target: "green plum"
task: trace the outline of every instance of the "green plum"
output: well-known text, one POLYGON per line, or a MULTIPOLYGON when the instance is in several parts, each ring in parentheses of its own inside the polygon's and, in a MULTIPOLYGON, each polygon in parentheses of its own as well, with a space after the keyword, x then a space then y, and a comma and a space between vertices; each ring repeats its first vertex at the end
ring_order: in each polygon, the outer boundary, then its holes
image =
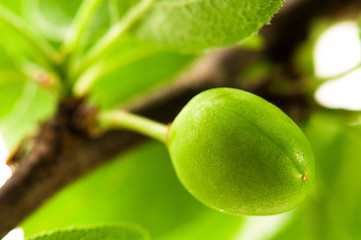
POLYGON ((194 97, 182 110, 171 125, 166 142, 169 150, 176 173, 184 186, 193 196, 208 206, 226 213, 238 215, 270 215, 284 212, 293 208, 304 199, 311 187, 315 174, 313 153, 307 139, 295 123, 284 113, 278 108, 260 97, 242 90, 229 88, 215 88, 203 92, 194 97))

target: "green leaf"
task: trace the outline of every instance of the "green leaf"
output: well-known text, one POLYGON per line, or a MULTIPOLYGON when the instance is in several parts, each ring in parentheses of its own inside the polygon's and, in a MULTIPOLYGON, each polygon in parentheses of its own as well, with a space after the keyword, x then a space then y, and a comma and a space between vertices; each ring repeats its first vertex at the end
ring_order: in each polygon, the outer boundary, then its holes
POLYGON ((56 97, 40 88, 38 85, 31 81, 27 81, 22 85, 18 83, 8 81, 3 84, 5 85, 0 85, 0 100, 4 99, 10 104, 0 111, 0 114, 3 110, 3 115, 0 119, 0 130, 3 136, 8 149, 14 149, 21 140, 26 136, 32 133, 40 124, 40 122, 47 118, 54 110, 56 97), (8 88, 9 92, 6 92, 8 88), (3 91, 3 96, 1 93, 3 91))
POLYGON ((207 48, 223 46, 227 46, 239 43, 258 31, 259 28, 270 21, 272 16, 277 12, 284 0, 256 0, 252 1, 246 0, 172 0, 155 0, 152 7, 141 20, 136 28, 134 28, 134 32, 142 39, 153 41, 159 45, 176 49, 188 52, 198 51, 207 48))
MULTIPOLYGON (((2 4, 23 18, 24 21, 31 24, 36 30, 48 39, 52 41, 58 48, 63 41, 82 1, 80 0, 67 1, 55 0, 30 0, 26 1, 16 0, 5 0, 0 4, 2 4)), ((110 16, 108 6, 108 1, 102 1, 96 12, 92 17, 91 21, 87 27, 86 33, 82 43, 85 47, 97 40, 100 37, 108 30, 110 22, 110 16)))
MULTIPOLYGON (((8 74, 4 74, 4 69, 7 73, 11 70, 14 70, 15 68, 15 66, 13 60, 8 55, 9 48, 5 48, 3 44, 0 41, 0 71, 3 71, 0 73, 0 77, 3 78, 3 75, 7 75, 8 74)), ((1 28, 0 30, 2 30, 1 28)))
POLYGON ((116 12, 118 16, 118 20, 122 17, 134 6, 140 2, 140 0, 125 0, 127 1, 121 0, 109 0, 110 2, 110 8, 113 8, 112 12, 116 12))
MULTIPOLYGON (((0 38, 0 70, 17 70, 20 66, 23 60, 27 58, 33 60, 35 55, 31 47, 23 39, 3 25, 0 20, 0 31, 5 34, 0 38)), ((37 56, 40 53, 36 53, 37 56)))
POLYGON ((22 7, 22 0, 2 0, 0 4, 6 7, 15 13, 15 14, 20 15, 24 12, 24 9, 22 7))
POLYGON ((40 231, 62 227, 78 225, 95 224, 103 222, 134 222, 141 225, 149 231, 152 238, 165 240, 178 239, 196 240, 205 239, 209 240, 230 239, 237 233, 243 218, 220 213, 206 207, 193 198, 180 184, 174 172, 167 150, 162 144, 152 142, 141 147, 126 156, 107 164, 100 169, 63 190, 36 212, 22 225, 27 236, 40 231))
POLYGON ((124 224, 113 224, 111 225, 103 225, 88 227, 76 227, 56 230, 42 233, 26 239, 27 240, 143 240, 150 239, 147 233, 143 229, 139 227, 134 225, 124 224))
POLYGON ((56 42, 62 41, 67 32, 68 28, 71 23, 74 16, 81 2, 80 0, 70 1, 48 0, 28 0, 24 2, 21 5, 27 9, 22 12, 23 16, 27 21, 32 22, 34 26, 38 29, 40 33, 47 37, 47 38, 56 42))
POLYGON ((192 58, 189 56, 181 55, 169 52, 159 52, 140 59, 136 61, 121 67, 115 71, 108 74, 102 78, 94 86, 91 95, 92 100, 104 108, 116 107, 116 106, 125 101, 129 100, 136 95, 146 92, 162 83, 168 82, 174 78, 176 74, 180 72, 189 62, 192 58))
POLYGON ((20 97, 24 86, 24 82, 23 76, 19 75, 17 72, 11 71, 1 71, 0 69, 0 101, 1 105, 0 112, 0 122, 13 108, 16 102, 20 97))
MULTIPOLYGON (((127 36, 121 40, 117 46, 106 58, 100 71, 104 73, 95 82, 91 88, 90 100, 103 108, 111 108, 130 100, 140 94, 142 94, 162 84, 164 84, 174 79, 182 70, 188 66, 195 57, 194 55, 186 55, 158 49, 136 39, 136 38, 127 36)), ((94 73, 90 72, 90 77, 94 77, 94 73)))
POLYGON ((18 0, 4 0, 0 3, 5 6, 19 16, 21 16, 25 22, 30 23, 37 31, 41 33, 48 38, 56 42, 63 40, 69 26, 82 0, 65 1, 53 0, 30 0, 26 1, 18 0))
POLYGON ((239 46, 243 49, 257 50, 259 51, 265 46, 265 42, 264 37, 258 34, 253 34, 255 35, 252 35, 244 41, 243 41, 241 46, 239 46))

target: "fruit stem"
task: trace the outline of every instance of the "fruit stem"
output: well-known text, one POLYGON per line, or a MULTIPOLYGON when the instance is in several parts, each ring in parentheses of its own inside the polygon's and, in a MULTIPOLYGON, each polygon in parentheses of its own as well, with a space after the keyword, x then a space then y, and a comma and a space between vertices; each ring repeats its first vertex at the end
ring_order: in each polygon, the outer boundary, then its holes
POLYGON ((165 143, 168 132, 168 126, 141 116, 124 111, 120 110, 111 110, 109 111, 100 112, 97 119, 100 127, 105 128, 114 127, 118 127, 136 132, 150 137, 165 143))

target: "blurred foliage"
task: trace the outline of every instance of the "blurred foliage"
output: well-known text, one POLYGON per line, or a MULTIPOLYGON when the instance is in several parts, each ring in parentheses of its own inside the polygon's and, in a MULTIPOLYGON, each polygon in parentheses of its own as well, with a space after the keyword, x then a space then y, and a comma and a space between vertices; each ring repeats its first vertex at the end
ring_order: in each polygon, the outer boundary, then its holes
POLYGON ((244 85, 249 84, 257 84, 260 80, 261 79, 265 79, 270 75, 273 68, 274 67, 271 61, 262 59, 249 63, 246 67, 245 65, 244 69, 240 72, 239 77, 239 83, 244 85))
POLYGON ((115 107, 120 104, 163 84, 168 83, 172 80, 191 63, 195 56, 188 54, 187 55, 163 50, 156 48, 152 45, 137 40, 131 37, 127 36, 117 45, 116 50, 107 56, 110 60, 104 62, 111 71, 107 72, 97 80, 91 89, 90 100, 95 103, 104 108, 108 108, 115 107))
MULTIPOLYGON (((166 148, 158 143, 150 142, 103 166, 60 192, 22 224, 27 237, 42 231, 80 225, 95 224, 106 222, 130 222, 138 224, 146 229, 154 239, 167 240, 200 239, 219 240, 236 239, 240 231, 246 227, 244 218, 223 214, 207 208, 191 197, 180 184, 174 173, 166 148)), ((361 219, 361 182, 358 178, 361 167, 361 124, 359 120, 348 126, 348 118, 359 119, 359 113, 349 113, 346 118, 341 112, 321 109, 316 109, 314 113, 302 127, 309 139, 315 154, 317 175, 312 194, 275 231, 274 239, 361 239, 361 230, 358 226, 361 219)), ((55 109, 58 96, 39 86, 27 73, 28 67, 52 72, 56 71, 30 45, 0 23, 0 129, 9 148, 13 149, 25 136, 30 136, 45 119, 51 116, 55 109)), ((172 80, 198 56, 189 54, 181 54, 157 48, 152 44, 138 41, 129 36, 125 36, 111 53, 104 56, 103 62, 110 63, 109 71, 100 76, 92 87, 90 101, 104 108, 111 108, 128 101, 148 91, 172 80)), ((60 47, 75 14, 82 1, 42 0, 4 0, 0 3, 7 7, 27 22, 34 31, 42 34, 56 47, 60 47)), ((79 53, 88 49, 139 0, 111 0, 102 2, 90 24, 83 39, 79 53)), ((299 71, 306 76, 314 74, 312 53, 314 42, 326 25, 322 23, 314 23, 314 29, 309 40, 299 49, 295 61, 299 71)), ((271 62, 262 60, 249 66, 241 75, 252 83, 267 76, 274 67, 271 62)), ((262 47, 263 39, 256 34, 244 43, 243 48, 255 50, 262 47)), ((361 17, 359 23, 361 32, 361 17)))
POLYGON ((361 136, 360 131, 355 131, 356 127, 348 126, 336 115, 329 112, 322 112, 317 114, 314 114, 305 128, 305 132, 309 139, 313 148, 315 154, 317 175, 313 190, 307 200, 300 206, 292 219, 279 234, 274 237, 275 240, 288 239, 359 239, 361 235, 361 230, 358 225, 361 220, 361 182, 357 177, 361 169, 361 136))
POLYGON ((248 38, 244 40, 240 46, 240 48, 256 50, 261 50, 264 46, 265 44, 263 36, 262 36, 259 34, 254 34, 248 38))
MULTIPOLYGON (((9 84, 8 89, 11 85, 11 90, 5 94, 0 96, 8 96, 12 97, 3 102, 9 102, 8 107, 1 108, 7 114, 0 117, 0 125, 1 133, 9 150, 14 150, 18 144, 22 141, 24 137, 30 137, 41 123, 53 113, 56 99, 53 95, 39 88, 40 87, 33 82, 29 81, 21 85, 15 82, 13 85, 9 84)), ((0 91, 6 91, 6 89, 0 88, 0 91)))
POLYGON ((0 101, 2 105, 0 109, 0 119, 4 118, 9 111, 10 113, 11 109, 13 109, 15 104, 20 97, 23 89, 24 87, 24 82, 22 76, 18 76, 18 74, 10 71, 3 71, 1 72, 0 73, 0 101))
POLYGON ((45 232, 38 234, 25 240, 77 240, 81 239, 92 240, 97 240, 101 239, 108 240, 118 240, 122 239, 133 240, 146 240, 150 239, 146 231, 138 226, 126 224, 109 224, 107 225, 103 225, 83 227, 69 228, 61 229, 53 231, 45 232))
POLYGON ((123 157, 112 162, 63 190, 33 215, 22 225, 27 236, 38 232, 62 227, 109 222, 131 222, 139 224, 149 231, 153 239, 187 239, 191 240, 206 239, 212 240, 229 239, 238 231, 242 218, 223 214, 206 207, 193 198, 180 184, 175 174, 166 148, 162 144, 153 142, 147 144, 123 157))
POLYGON ((5 0, 0 3, 7 7, 19 16, 20 16, 37 31, 44 35, 55 43, 59 44, 63 40, 67 30, 73 19, 82 0, 67 1, 53 0, 5 0))
POLYGON ((142 0, 125 0, 127 1, 121 0, 110 0, 111 7, 115 8, 118 15, 119 19, 127 13, 127 11, 140 2, 142 0))

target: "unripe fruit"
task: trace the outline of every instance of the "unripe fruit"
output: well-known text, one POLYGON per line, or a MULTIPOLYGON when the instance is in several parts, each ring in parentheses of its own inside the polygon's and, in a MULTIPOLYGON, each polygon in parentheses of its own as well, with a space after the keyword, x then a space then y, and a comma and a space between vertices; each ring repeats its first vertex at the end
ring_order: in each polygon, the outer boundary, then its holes
POLYGON ((257 96, 241 90, 229 88, 216 88, 200 93, 187 104, 175 119, 169 131, 167 143, 175 170, 181 182, 198 200, 211 207, 231 214, 262 215, 278 214, 294 208, 306 195, 310 188, 314 178, 314 161, 312 151, 308 141, 296 124, 277 107, 257 96))

